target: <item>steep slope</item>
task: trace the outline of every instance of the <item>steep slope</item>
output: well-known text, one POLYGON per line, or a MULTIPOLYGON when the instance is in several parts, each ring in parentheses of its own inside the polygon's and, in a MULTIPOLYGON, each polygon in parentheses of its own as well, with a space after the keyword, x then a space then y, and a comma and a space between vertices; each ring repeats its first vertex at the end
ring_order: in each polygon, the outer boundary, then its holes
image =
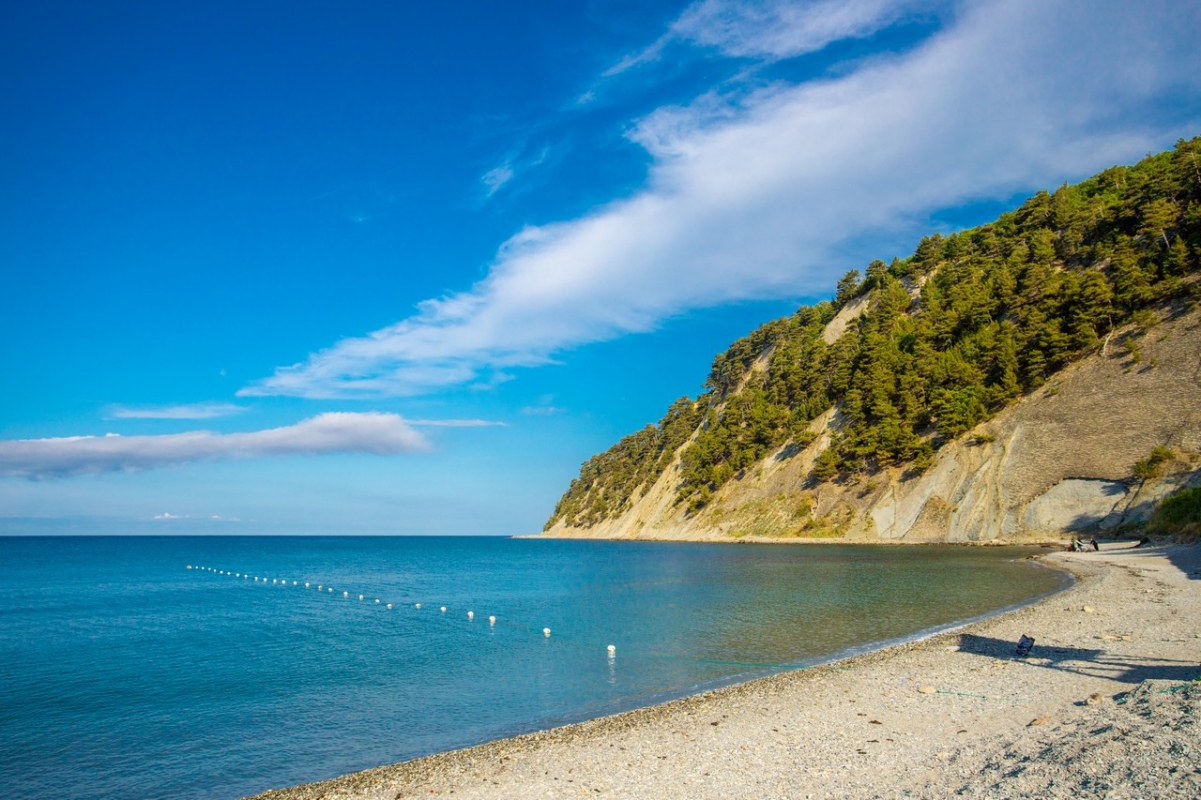
POLYGON ((659 426, 648 427, 586 463, 547 524, 547 535, 629 538, 838 537, 914 541, 989 540, 1049 531, 1109 527, 1147 515, 1153 498, 1196 478, 1201 423, 1201 322, 1195 309, 1201 260, 1201 140, 1195 139, 1130 168, 1114 168, 1080 185, 1037 196, 993 224, 948 237, 928 237, 909 260, 871 264, 862 284, 854 272, 841 281, 838 298, 766 325, 716 358, 705 395, 677 401, 659 426))

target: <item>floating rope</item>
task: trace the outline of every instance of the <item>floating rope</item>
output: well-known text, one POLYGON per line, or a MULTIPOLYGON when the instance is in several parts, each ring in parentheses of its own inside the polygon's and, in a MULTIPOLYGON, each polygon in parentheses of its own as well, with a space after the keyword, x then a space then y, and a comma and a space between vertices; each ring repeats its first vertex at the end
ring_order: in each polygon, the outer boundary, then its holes
MULTIPOLYGON (((767 662, 758 662, 704 658, 692 656, 645 651, 638 654, 645 657, 705 664, 785 671, 804 669, 807 665, 767 662)), ((491 632, 497 625, 536 635, 540 634, 547 639, 552 638, 552 630, 547 627, 540 628, 497 619, 496 615, 490 615, 486 629, 481 629, 481 633, 491 632)), ((553 632, 553 637, 558 641, 592 650, 603 650, 611 660, 616 654, 616 646, 611 644, 603 647, 594 642, 562 632, 553 632)), ((423 614, 410 615, 431 623, 443 619, 448 610, 447 606, 439 606, 437 615, 423 614)), ((387 610, 410 608, 415 611, 422 610, 422 603, 406 604, 388 602, 383 608, 387 610)), ((225 575, 233 574, 226 571, 204 566, 196 566, 189 564, 187 568, 225 575)), ((272 579, 269 585, 265 577, 261 579, 263 585, 289 586, 289 579, 272 579)), ((334 594, 334 589, 323 583, 316 586, 316 592, 323 594, 334 594)), ((468 610, 466 615, 469 622, 474 623, 474 611, 468 610)), ((341 594, 344 599, 350 599, 350 591, 344 590, 341 594)), ((312 588, 312 581, 305 581, 302 588, 312 588)), ((359 601, 365 601, 365 595, 357 594, 359 601)), ((292 580, 290 586, 299 586, 298 581, 292 580)), ((381 604, 381 600, 375 599, 373 605, 381 604)), ((237 573, 245 578, 251 577, 244 573, 237 573)), ((255 576, 254 581, 259 582, 260 578, 255 576)))

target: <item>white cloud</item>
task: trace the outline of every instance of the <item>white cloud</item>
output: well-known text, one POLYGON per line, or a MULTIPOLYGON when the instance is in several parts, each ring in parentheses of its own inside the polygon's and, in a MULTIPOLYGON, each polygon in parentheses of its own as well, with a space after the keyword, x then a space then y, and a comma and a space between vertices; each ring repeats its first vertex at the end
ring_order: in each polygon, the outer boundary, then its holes
POLYGON ((673 36, 699 44, 715 47, 726 56, 779 59, 815 52, 836 41, 868 36, 907 16, 945 4, 934 0, 816 0, 812 2, 777 0, 756 3, 743 0, 703 0, 688 7, 670 28, 673 36))
POLYGON ((520 151, 506 159, 503 163, 485 172, 480 178, 485 187, 485 200, 492 198, 499 190, 509 184, 519 173, 523 175, 529 171, 542 165, 548 160, 551 152, 549 146, 544 146, 536 152, 524 156, 520 151))
POLYGON ((486 188, 486 197, 491 197, 501 188, 513 178, 515 174, 513 167, 510 161, 506 162, 484 173, 480 179, 486 188))
MULTIPOLYGON (((1198 131, 1201 118, 1201 6, 1160 0, 1136 5, 1118 0, 964 0, 953 23, 907 54, 868 60, 841 77, 725 95, 711 93, 686 106, 661 108, 636 123, 629 137, 654 157, 645 189, 575 220, 525 229, 502 245, 488 275, 469 290, 422 302, 413 316, 364 337, 346 339, 241 391, 240 395, 291 395, 318 398, 414 394, 484 380, 509 367, 543 365, 565 349, 653 328, 670 315, 732 300, 825 292, 839 273, 912 240, 930 213, 963 203, 1046 187, 1130 160, 1198 131)), ((832 35, 852 35, 887 17, 885 4, 859 3, 860 16, 832 17, 834 6, 820 2, 795 26, 797 45, 782 44, 774 27, 746 25, 716 34, 731 52, 790 53, 832 35)))
MULTIPOLYGON (((62 477, 74 474, 141 470, 201 460, 338 453, 362 453, 388 455, 428 450, 425 439, 398 415, 378 413, 325 413, 290 426, 251 432, 223 434, 202 431, 165 435, 118 436, 114 435, 0 441, 0 475, 34 478, 62 477)), ((156 519, 173 519, 173 515, 165 514, 156 519)))
POLYGON ((186 516, 180 515, 175 515, 167 512, 153 516, 153 520, 165 521, 182 519, 186 516))
POLYGON ((108 419, 163 419, 174 420, 197 419, 209 419, 239 414, 248 410, 246 406, 227 403, 199 403, 195 404, 134 408, 118 405, 110 407, 106 415, 108 419))
POLYGON ((612 77, 635 67, 660 60, 671 43, 682 42, 713 48, 728 57, 776 60, 818 51, 836 41, 869 36, 909 16, 948 4, 941 0, 816 0, 810 3, 791 0, 768 0, 762 3, 743 0, 701 0, 687 7, 660 38, 639 52, 626 57, 604 73, 604 77, 612 77))
POLYGON ((411 419, 406 421, 409 425, 421 427, 477 428, 482 427, 507 427, 506 423, 499 421, 493 421, 478 419, 411 419))
POLYGON ((534 416, 548 416, 561 413, 566 410, 561 407, 550 405, 545 406, 526 406, 521 409, 522 414, 534 416))

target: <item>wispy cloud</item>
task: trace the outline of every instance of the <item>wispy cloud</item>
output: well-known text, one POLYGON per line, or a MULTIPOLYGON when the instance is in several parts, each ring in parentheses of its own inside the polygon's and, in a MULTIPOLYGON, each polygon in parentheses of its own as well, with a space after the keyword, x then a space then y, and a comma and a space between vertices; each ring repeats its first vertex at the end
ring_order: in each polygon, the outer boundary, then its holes
POLYGON ((818 0, 814 3, 783 0, 756 3, 743 0, 703 0, 688 7, 670 28, 674 36, 697 44, 714 47, 726 56, 777 59, 797 56, 817 51, 836 41, 869 36, 911 15, 948 4, 937 0, 818 0))
POLYGON ((776 60, 816 52, 834 42, 869 36, 908 17, 950 4, 945 0, 817 0, 811 3, 792 0, 770 0, 766 2, 748 2, 744 0, 701 0, 687 7, 663 35, 642 50, 625 57, 602 75, 607 78, 661 59, 672 43, 685 43, 711 48, 728 57, 776 60))
POLYGON ((410 425, 418 427, 476 428, 485 427, 507 427, 507 423, 500 421, 494 421, 478 419, 411 419, 405 421, 410 425))
POLYGON ((555 405, 555 396, 552 394, 545 394, 538 397, 534 403, 528 406, 523 407, 520 411, 523 415, 534 416, 548 416, 562 413, 567 410, 563 407, 555 405))
POLYGON ((535 153, 524 155, 519 152, 506 158, 503 163, 485 172, 480 178, 485 190, 485 200, 490 199, 501 189, 507 185, 520 173, 524 173, 545 163, 550 155, 550 148, 545 146, 535 153))
POLYGON ((121 405, 114 405, 107 409, 105 417, 111 419, 153 419, 176 420, 205 419, 217 418, 239 414, 248 410, 246 406, 228 403, 199 403, 182 405, 147 407, 129 407, 121 405))
POLYGON ((33 478, 56 478, 75 474, 141 470, 202 460, 339 453, 362 453, 385 455, 416 452, 428 449, 426 440, 404 420, 395 414, 338 412, 322 414, 294 425, 252 432, 222 434, 204 431, 165 435, 120 436, 112 433, 102 437, 90 436, 0 441, 0 475, 33 478))
POLYGON ((501 188, 513 178, 515 173, 510 161, 508 159, 504 163, 484 173, 480 179, 486 189, 486 196, 491 197, 501 188))
POLYGON ((202 517, 196 518, 186 514, 175 514, 167 512, 152 516, 153 521, 171 522, 181 520, 194 520, 198 519, 213 522, 220 522, 238 523, 242 520, 237 517, 229 517, 218 515, 211 515, 206 518, 202 517))
MULTIPOLYGON (((654 158, 645 189, 575 220, 524 229, 501 247, 488 275, 470 290, 423 302, 409 318, 360 338, 345 339, 240 391, 243 396, 280 394, 319 398, 415 394, 487 379, 511 367, 543 365, 568 348, 653 328, 664 319, 700 307, 741 299, 826 292, 840 272, 912 239, 932 212, 961 204, 1049 186, 1155 150, 1201 127, 1201 6, 1160 0, 1135 5, 1114 0, 963 0, 946 26, 913 51, 858 63, 841 77, 722 94, 714 91, 687 105, 661 108, 633 124, 629 137, 654 158)), ((787 41, 767 20, 783 18, 785 4, 767 3, 758 17, 741 10, 751 6, 727 2, 695 4, 676 24, 702 35, 687 15, 732 16, 708 38, 729 53, 798 53, 832 36, 859 35, 914 4, 859 2, 844 14, 828 1, 799 7, 787 41)))

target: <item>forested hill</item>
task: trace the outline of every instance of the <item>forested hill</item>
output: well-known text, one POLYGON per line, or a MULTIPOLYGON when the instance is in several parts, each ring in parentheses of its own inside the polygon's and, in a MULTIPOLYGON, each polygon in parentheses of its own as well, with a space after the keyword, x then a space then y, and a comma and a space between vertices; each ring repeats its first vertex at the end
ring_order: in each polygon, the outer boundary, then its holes
POLYGON ((1195 304, 1201 291, 1201 140, 1200 136, 1129 167, 1113 167, 1081 183, 1038 194, 990 224, 946 236, 928 235, 909 258, 874 262, 840 280, 835 300, 801 308, 791 316, 769 322, 716 357, 702 395, 674 402, 658 425, 649 425, 586 462, 546 524, 584 529, 625 512, 654 484, 682 448, 674 502, 688 514, 701 512, 719 488, 774 452, 798 452, 814 439, 812 420, 833 407, 840 412, 839 423, 808 474, 808 486, 856 480, 896 466, 915 476, 930 467, 937 451, 1040 385, 1076 358, 1113 346, 1124 347, 1133 363, 1140 359, 1137 336, 1107 342, 1115 330, 1131 323, 1149 328, 1157 318, 1151 308, 1172 299, 1195 304), (845 332, 836 337, 830 324, 842 309, 845 332))

